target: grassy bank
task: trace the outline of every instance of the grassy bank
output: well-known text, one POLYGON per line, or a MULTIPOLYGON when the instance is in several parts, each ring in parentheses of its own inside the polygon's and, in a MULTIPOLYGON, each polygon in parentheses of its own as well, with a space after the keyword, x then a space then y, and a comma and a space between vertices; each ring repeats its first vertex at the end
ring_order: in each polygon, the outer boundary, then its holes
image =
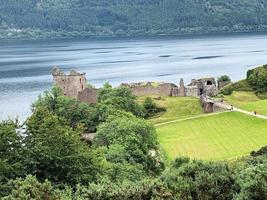
MULTIPOLYGON (((170 121, 178 119, 181 119, 198 115, 203 114, 203 112, 200 104, 199 99, 191 97, 167 97, 160 96, 162 97, 156 96, 152 96, 153 100, 155 101, 158 106, 166 108, 166 112, 162 113, 160 113, 148 121, 150 121, 154 124, 156 124, 170 121)), ((143 100, 147 97, 140 97, 139 100, 140 102, 145 101, 143 100)))
POLYGON ((233 92, 233 94, 228 96, 225 96, 225 100, 231 104, 232 104, 237 107, 245 110, 250 112, 254 111, 258 111, 256 112, 263 115, 267 115, 267 100, 262 100, 257 97, 254 92, 233 92))
POLYGON ((173 159, 179 156, 188 156, 192 158, 217 160, 238 157, 248 155, 252 150, 256 150, 261 147, 267 144, 267 121, 265 120, 256 118, 239 113, 224 113, 216 115, 204 117, 165 125, 158 127, 157 130, 160 142, 169 159, 173 159))

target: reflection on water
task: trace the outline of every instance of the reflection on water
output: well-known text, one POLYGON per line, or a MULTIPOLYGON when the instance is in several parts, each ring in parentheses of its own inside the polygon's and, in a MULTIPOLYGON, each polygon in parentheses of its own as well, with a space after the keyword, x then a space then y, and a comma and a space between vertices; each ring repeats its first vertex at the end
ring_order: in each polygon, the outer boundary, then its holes
POLYGON ((230 75, 233 80, 244 78, 246 70, 254 66, 267 63, 267 35, 248 34, 250 35, 188 37, 184 38, 162 37, 163 38, 123 39, 75 40, 21 41, 4 41, 0 42, 0 118, 19 116, 24 119, 30 112, 30 105, 41 92, 51 87, 52 83, 52 78, 50 75, 51 68, 56 65, 60 66, 67 70, 74 68, 87 73, 87 79, 97 86, 102 85, 104 81, 109 81, 112 85, 117 85, 123 82, 144 81, 148 80, 153 81, 164 81, 176 83, 182 76, 187 83, 192 78, 197 78, 203 76, 218 76, 224 74, 230 75))

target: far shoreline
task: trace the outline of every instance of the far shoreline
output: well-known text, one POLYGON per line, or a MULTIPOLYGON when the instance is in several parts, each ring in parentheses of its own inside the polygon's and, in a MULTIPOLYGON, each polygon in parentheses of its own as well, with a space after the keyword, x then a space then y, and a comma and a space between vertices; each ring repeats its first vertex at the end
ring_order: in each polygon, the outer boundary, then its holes
POLYGON ((105 40, 109 41, 110 40, 121 40, 142 39, 165 39, 163 38, 170 39, 183 39, 206 38, 210 36, 211 37, 217 38, 222 37, 247 36, 252 35, 267 35, 267 30, 263 30, 265 31, 241 31, 227 32, 229 31, 221 32, 201 32, 191 33, 169 34, 154 34, 128 35, 126 34, 122 35, 118 35, 96 36, 98 35, 92 36, 82 36, 78 35, 71 37, 72 36, 45 37, 29 37, 7 38, 1 38, 0 36, 0 43, 9 42, 25 42, 30 41, 28 42, 41 41, 56 41, 67 40, 65 41, 72 40, 93 40, 91 41, 105 40))

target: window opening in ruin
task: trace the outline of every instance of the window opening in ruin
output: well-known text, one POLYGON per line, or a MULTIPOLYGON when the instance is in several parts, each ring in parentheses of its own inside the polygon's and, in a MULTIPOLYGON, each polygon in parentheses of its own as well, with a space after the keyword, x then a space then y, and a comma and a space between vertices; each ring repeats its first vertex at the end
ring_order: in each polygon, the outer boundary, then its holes
POLYGON ((202 95, 203 94, 203 90, 202 87, 199 91, 199 95, 202 95))
POLYGON ((82 83, 82 79, 80 77, 80 83, 82 83))
POLYGON ((207 85, 212 85, 212 82, 211 81, 207 81, 207 85))
POLYGON ((82 89, 83 91, 84 87, 82 84, 82 89))

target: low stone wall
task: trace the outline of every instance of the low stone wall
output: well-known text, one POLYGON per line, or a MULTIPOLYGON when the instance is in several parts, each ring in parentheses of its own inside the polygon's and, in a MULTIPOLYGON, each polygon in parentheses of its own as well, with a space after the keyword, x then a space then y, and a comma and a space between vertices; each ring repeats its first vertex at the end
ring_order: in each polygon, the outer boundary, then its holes
POLYGON ((79 92, 78 97, 79 100, 86 103, 91 104, 96 104, 98 99, 98 90, 94 88, 87 88, 83 90, 84 91, 79 92))
POLYGON ((155 87, 151 85, 143 85, 130 87, 130 88, 134 95, 138 96, 153 95, 171 96, 173 96, 173 92, 176 87, 177 89, 177 86, 173 84, 169 83, 163 83, 156 87, 155 87))
POLYGON ((200 98, 200 102, 204 112, 206 113, 210 113, 217 112, 224 110, 223 108, 218 106, 217 104, 216 106, 216 102, 213 101, 204 96, 201 96, 200 98))

